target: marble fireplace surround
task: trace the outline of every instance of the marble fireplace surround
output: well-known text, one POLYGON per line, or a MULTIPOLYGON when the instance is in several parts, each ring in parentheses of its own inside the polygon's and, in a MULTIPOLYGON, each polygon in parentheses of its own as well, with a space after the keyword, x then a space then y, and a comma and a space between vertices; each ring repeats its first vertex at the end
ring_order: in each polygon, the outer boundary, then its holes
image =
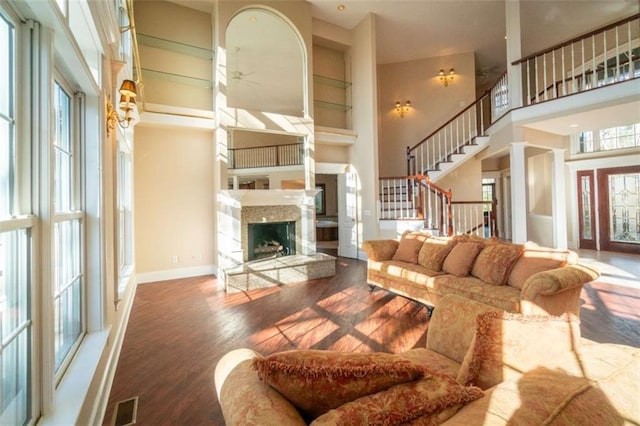
POLYGON ((315 232, 315 198, 316 190, 228 190, 221 193, 218 199, 219 205, 218 228, 219 277, 223 278, 226 292, 248 291, 260 288, 290 284, 335 275, 336 258, 323 253, 316 253, 315 232), (253 223, 268 223, 270 222, 295 222, 296 242, 296 255, 248 261, 248 224, 253 223))
POLYGON ((295 221, 296 240, 295 245, 297 254, 307 255, 314 254, 316 249, 315 234, 315 189, 312 190, 228 190, 222 191, 219 200, 220 207, 219 211, 218 250, 221 254, 219 265, 226 267, 238 265, 248 261, 248 223, 261 223, 295 221))

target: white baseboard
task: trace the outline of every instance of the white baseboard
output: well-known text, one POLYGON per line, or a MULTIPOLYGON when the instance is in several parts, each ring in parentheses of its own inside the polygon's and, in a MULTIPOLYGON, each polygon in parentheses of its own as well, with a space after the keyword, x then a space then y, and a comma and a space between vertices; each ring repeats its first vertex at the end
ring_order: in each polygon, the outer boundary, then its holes
POLYGON ((107 405, 115 376, 116 370, 126 331, 136 292, 136 286, 132 285, 130 291, 128 291, 117 309, 123 309, 122 317, 114 336, 106 367, 100 383, 97 401, 91 414, 91 421, 87 424, 104 424, 106 417, 112 414, 106 412, 107 405))
POLYGON ((194 267, 173 269, 140 273, 136 273, 136 280, 137 284, 142 284, 146 283, 162 281, 206 275, 217 274, 218 270, 217 265, 204 265, 194 267))

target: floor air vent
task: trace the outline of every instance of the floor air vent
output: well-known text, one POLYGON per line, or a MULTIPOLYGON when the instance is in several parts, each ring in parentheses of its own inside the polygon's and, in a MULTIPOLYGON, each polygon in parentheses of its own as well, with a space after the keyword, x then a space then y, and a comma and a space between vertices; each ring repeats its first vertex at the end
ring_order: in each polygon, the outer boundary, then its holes
POLYGON ((112 426, 125 426, 134 425, 136 422, 136 418, 138 402, 138 396, 117 402, 114 408, 113 419, 112 426))

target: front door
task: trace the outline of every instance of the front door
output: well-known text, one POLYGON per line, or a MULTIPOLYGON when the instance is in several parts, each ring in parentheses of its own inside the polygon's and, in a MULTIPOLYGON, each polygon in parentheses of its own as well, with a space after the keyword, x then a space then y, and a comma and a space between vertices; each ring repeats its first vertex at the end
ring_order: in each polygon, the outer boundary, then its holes
POLYGON ((599 222, 600 250, 634 253, 640 254, 640 166, 629 166, 597 170, 598 188, 598 206, 600 214, 599 222))

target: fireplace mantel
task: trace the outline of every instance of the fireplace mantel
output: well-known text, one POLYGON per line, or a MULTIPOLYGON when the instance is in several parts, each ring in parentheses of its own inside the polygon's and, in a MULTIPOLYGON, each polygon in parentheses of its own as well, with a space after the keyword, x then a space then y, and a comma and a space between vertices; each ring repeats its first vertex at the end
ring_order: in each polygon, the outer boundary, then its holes
POLYGON ((288 205, 315 206, 315 202, 316 188, 309 190, 224 190, 219 193, 221 197, 233 203, 234 207, 255 206, 288 205))

